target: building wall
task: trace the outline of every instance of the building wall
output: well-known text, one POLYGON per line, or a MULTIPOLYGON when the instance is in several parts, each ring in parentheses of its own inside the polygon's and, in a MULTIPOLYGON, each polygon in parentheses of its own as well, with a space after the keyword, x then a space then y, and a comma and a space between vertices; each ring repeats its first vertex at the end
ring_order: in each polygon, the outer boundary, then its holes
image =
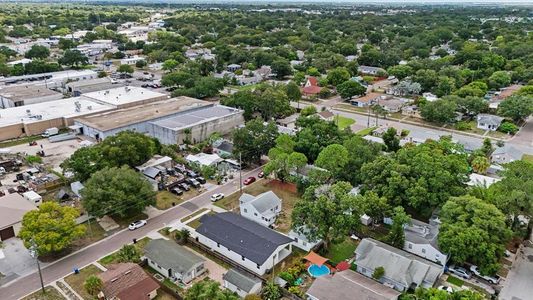
MULTIPOLYGON (((206 269, 204 266, 204 262, 200 262, 192 268, 183 274, 179 273, 174 270, 171 270, 173 275, 176 280, 180 280, 185 283, 187 283, 191 281, 200 275, 205 273, 206 269), (198 272, 196 271, 201 265, 202 269, 198 272)), ((165 277, 168 278, 169 270, 163 267, 158 265, 158 264, 147 257, 143 257, 143 259, 147 259, 148 265, 165 277)))
MULTIPOLYGON (((276 217, 273 217, 269 220, 265 218, 262 214, 257 211, 253 205, 247 204, 241 204, 240 207, 240 214, 244 217, 260 224, 266 227, 267 227, 275 223, 276 217)), ((281 205, 279 205, 279 210, 278 208, 277 212, 278 214, 281 209, 281 205)))
MULTIPOLYGON (((0 141, 11 139, 15 139, 16 138, 25 136, 24 129, 24 127, 22 123, 18 124, 10 125, 3 127, 0 128, 0 141)), ((0 110, 0 118, 2 112, 0 110)))
POLYGON ((429 244, 419 244, 413 243, 406 241, 403 249, 408 252, 412 253, 416 255, 437 263, 443 266, 447 263, 447 256, 442 253, 436 248, 429 244))
MULTIPOLYGON (((385 276, 384 276, 379 280, 378 281, 384 284, 393 285, 395 290, 402 292, 408 289, 408 287, 401 283, 393 280, 392 279, 385 276)), ((371 269, 363 267, 359 265, 357 265, 357 272, 370 278, 372 278, 372 274, 374 273, 374 269, 371 269)))
MULTIPOLYGON (((208 247, 213 251, 219 253, 232 260, 243 267, 254 273, 260 275, 264 275, 266 271, 270 269, 281 260, 287 256, 279 258, 279 254, 284 251, 282 251, 286 245, 279 246, 262 265, 259 265, 235 252, 234 252, 222 245, 198 233, 198 241, 202 244, 208 247)), ((289 253, 292 252, 292 245, 289 244, 289 253)))

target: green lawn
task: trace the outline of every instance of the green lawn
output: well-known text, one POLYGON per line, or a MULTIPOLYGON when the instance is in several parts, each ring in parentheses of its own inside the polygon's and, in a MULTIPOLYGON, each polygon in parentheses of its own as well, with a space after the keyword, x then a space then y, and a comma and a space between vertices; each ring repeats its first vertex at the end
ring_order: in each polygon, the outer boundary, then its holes
POLYGON ((355 120, 342 116, 338 115, 335 117, 335 121, 339 129, 342 130, 345 128, 350 126, 355 123, 355 120))
MULTIPOLYGON (((201 225, 200 218, 197 218, 192 221, 186 224, 187 225, 195 229, 196 229, 201 225)), ((213 211, 211 211, 207 214, 212 215, 216 213, 213 211)))
POLYGON ((43 138, 37 135, 35 136, 25 137, 18 139, 7 141, 1 142, 0 144, 0 148, 6 148, 18 145, 25 144, 29 144, 29 142, 36 140, 42 139, 43 138))
POLYGON ((374 130, 378 127, 370 127, 363 129, 355 133, 356 135, 361 136, 365 136, 371 134, 373 130, 374 130))
POLYGON ((345 240, 339 243, 332 243, 328 252, 325 257, 329 259, 332 263, 337 264, 342 261, 350 258, 354 256, 354 252, 358 244, 358 242, 350 238, 346 238, 345 240))
MULTIPOLYGON (((277 185, 278 181, 273 181, 262 179, 251 185, 244 187, 243 192, 256 196, 267 191, 273 191, 282 201, 282 210, 276 221, 277 229, 279 231, 287 233, 290 229, 291 222, 290 219, 291 213, 296 201, 300 199, 297 193, 287 189, 281 183, 277 185)), ((236 192, 213 204, 227 210, 237 210, 239 207, 239 199, 241 195, 240 192, 236 192)))
POLYGON ((449 275, 447 279, 447 283, 448 282, 459 287, 462 287, 464 283, 464 281, 456 277, 449 275))
POLYGON ((112 218, 116 223, 120 225, 121 228, 125 228, 126 227, 133 222, 139 220, 144 220, 148 219, 148 215, 144 214, 145 213, 140 213, 140 214, 129 216, 123 218, 116 216, 112 216, 112 218))
POLYGON ((72 245, 73 250, 81 249, 86 246, 102 239, 106 237, 106 233, 102 227, 94 219, 89 222, 82 223, 86 228, 85 235, 81 238, 76 240, 72 245))
POLYGON ((161 210, 165 210, 173 206, 172 203, 176 205, 184 201, 183 200, 182 198, 175 195, 168 191, 162 191, 157 193, 156 198, 156 208, 161 210))
POLYGON ((42 290, 37 291, 21 299, 22 300, 66 300, 66 298, 60 294, 58 290, 55 288, 51 286, 46 286, 45 289, 46 293, 44 294, 43 295, 42 290))
POLYGON ((522 160, 526 161, 533 162, 533 155, 525 154, 524 154, 522 158, 522 160))
POLYGON ((84 287, 84 283, 88 277, 92 275, 96 275, 102 273, 100 269, 92 264, 82 269, 81 269, 79 274, 71 274, 64 278, 68 285, 76 292, 85 299, 89 299, 91 300, 95 298, 87 293, 84 287))

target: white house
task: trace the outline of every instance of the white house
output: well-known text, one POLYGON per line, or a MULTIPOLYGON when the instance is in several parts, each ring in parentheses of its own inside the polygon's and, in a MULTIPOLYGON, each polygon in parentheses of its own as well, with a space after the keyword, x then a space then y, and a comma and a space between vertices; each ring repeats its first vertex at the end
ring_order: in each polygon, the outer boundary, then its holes
POLYGON ((204 266, 205 260, 201 257, 174 242, 157 238, 156 240, 152 240, 146 245, 142 259, 147 261, 148 265, 162 275, 174 281, 179 281, 184 283, 188 283, 202 274, 207 270, 204 266))
POLYGON ((444 266, 448 259, 448 255, 439 250, 437 241, 439 230, 440 220, 434 215, 430 220, 430 224, 414 219, 411 220, 411 224, 407 225, 404 229, 405 237, 404 250, 444 266))
MULTIPOLYGON (((292 245, 307 252, 311 251, 313 248, 321 242, 321 240, 312 240, 306 237, 305 234, 300 233, 295 230, 291 230, 290 232, 289 230, 288 236, 293 239, 293 241, 292 245)), ((304 226, 303 233, 304 231, 305 233, 306 229, 304 226)))
POLYGON ((292 253, 292 239, 286 236, 239 215, 229 212, 210 215, 205 215, 200 218, 201 225, 196 230, 196 240, 210 249, 211 251, 216 252, 224 256, 255 274, 263 275, 292 253))
POLYGON ((371 278, 376 268, 381 267, 385 270, 384 274, 378 281, 401 292, 419 287, 428 288, 433 287, 444 271, 444 267, 415 255, 370 238, 362 239, 355 251, 355 263, 357 267, 357 272, 371 278))
POLYGON ((499 127, 504 118, 495 115, 485 114, 479 114, 477 117, 477 128, 485 130, 496 131, 499 127))
POLYGON ((138 62, 141 61, 145 61, 145 58, 143 57, 137 56, 133 56, 133 57, 121 59, 120 62, 121 65, 134 65, 138 62))
POLYGON ((273 191, 268 191, 257 196, 253 196, 245 193, 241 195, 239 199, 240 207, 240 214, 244 217, 251 220, 256 222, 264 226, 270 226, 274 224, 278 215, 281 211, 282 204, 280 199, 273 191))
POLYGON ((223 287, 238 294, 242 298, 243 298, 250 294, 259 294, 261 290, 262 286, 262 282, 260 279, 247 275, 242 272, 238 271, 234 269, 230 269, 228 272, 223 275, 223 287))
POLYGON ((472 186, 478 186, 487 188, 491 185, 501 180, 500 178, 496 178, 483 175, 475 173, 471 173, 469 177, 469 182, 467 182, 467 185, 472 186))

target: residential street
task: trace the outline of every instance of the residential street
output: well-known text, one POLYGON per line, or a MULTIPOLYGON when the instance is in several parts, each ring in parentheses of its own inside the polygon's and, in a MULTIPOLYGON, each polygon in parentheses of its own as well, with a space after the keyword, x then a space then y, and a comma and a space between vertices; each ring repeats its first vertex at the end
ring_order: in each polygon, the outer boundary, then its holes
MULTIPOLYGON (((332 113, 353 119, 356 121, 351 127, 353 132, 366 128, 368 123, 370 127, 382 125, 389 125, 394 127, 399 130, 406 129, 410 131, 410 137, 417 139, 437 139, 442 136, 447 136, 451 135, 453 139, 461 144, 476 148, 481 147, 484 138, 454 133, 443 130, 423 127, 387 119, 379 118, 376 125, 376 118, 372 116, 369 118, 365 115, 338 110, 333 108, 332 113)), ((507 145, 511 145, 526 153, 533 154, 533 118, 529 118, 526 125, 522 128, 516 136, 505 142, 507 145)), ((339 100, 335 101, 330 101, 314 104, 319 112, 322 107, 331 107, 339 100)), ((300 109, 310 104, 300 102, 300 109)), ((297 103, 290 103, 295 107, 297 103)))
MULTIPOLYGON (((239 178, 236 179, 172 208, 157 216, 149 220, 147 225, 134 231, 130 231, 126 229, 77 252, 45 267, 42 271, 45 285, 50 283, 67 275, 72 272, 74 268, 80 268, 118 249, 124 244, 131 243, 134 238, 139 239, 143 237, 151 231, 160 229, 168 224, 189 214, 198 209, 211 203, 210 196, 215 193, 223 193, 227 195, 231 194, 239 189, 239 178)), ((0 299, 5 300, 18 299, 40 288, 39 276, 36 272, 32 274, 9 283, 7 286, 0 288, 0 299)), ((261 168, 257 168, 248 172, 242 174, 243 180, 249 176, 257 176, 261 168)))

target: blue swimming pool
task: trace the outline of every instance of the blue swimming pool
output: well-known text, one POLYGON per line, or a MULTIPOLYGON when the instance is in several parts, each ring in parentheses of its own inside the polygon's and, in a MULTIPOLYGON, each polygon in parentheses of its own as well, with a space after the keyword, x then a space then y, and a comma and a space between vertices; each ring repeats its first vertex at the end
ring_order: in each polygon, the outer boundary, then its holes
POLYGON ((311 276, 316 278, 319 277, 330 274, 330 272, 329 268, 325 265, 319 266, 315 264, 311 264, 313 265, 309 266, 308 271, 311 276))

